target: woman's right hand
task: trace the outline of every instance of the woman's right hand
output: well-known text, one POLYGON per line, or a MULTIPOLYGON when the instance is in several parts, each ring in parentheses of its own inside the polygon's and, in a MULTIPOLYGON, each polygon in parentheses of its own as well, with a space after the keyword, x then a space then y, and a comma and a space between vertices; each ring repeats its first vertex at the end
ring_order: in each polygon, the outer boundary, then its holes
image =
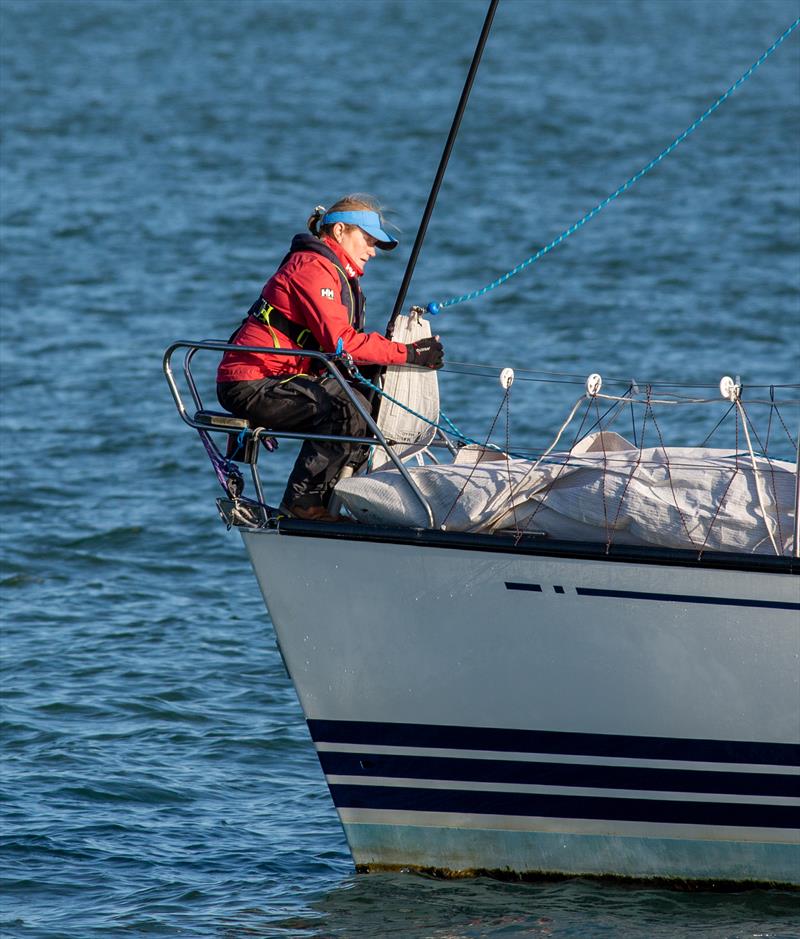
POLYGON ((407 354, 407 364, 415 365, 435 369, 442 368, 444 356, 444 349, 438 335, 433 337, 422 339, 406 346, 407 354))

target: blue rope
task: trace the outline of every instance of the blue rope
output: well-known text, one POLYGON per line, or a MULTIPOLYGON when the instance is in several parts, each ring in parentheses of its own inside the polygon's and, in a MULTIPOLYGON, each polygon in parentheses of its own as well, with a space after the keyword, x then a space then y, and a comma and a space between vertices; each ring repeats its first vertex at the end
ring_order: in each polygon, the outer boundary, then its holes
MULTIPOLYGON (((449 418, 443 412, 439 412, 449 427, 449 431, 442 425, 426 417, 384 391, 378 386, 364 377, 355 365, 349 365, 356 380, 425 423, 439 430, 445 434, 449 433, 465 444, 483 446, 485 445, 463 434, 449 418)), ((500 448, 492 444, 488 444, 488 448, 503 452, 500 448)), ((509 454, 513 456, 519 454, 509 454)))
POLYGON ((426 308, 429 315, 436 315, 444 308, 477 298, 498 287, 545 255, 565 240, 651 170, 667 156, 714 112, 784 41, 800 24, 799 16, 785 31, 734 84, 729 87, 708 109, 677 137, 655 158, 616 190, 543 248, 508 272, 484 287, 466 294, 440 302, 430 302, 426 308))

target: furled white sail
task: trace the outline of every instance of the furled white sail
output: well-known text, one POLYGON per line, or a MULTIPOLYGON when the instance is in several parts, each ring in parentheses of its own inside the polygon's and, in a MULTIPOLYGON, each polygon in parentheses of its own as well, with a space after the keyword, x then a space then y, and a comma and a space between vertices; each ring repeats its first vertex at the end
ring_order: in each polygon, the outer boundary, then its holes
MULTIPOLYGON (((386 370, 377 424, 388 441, 400 444, 393 449, 402 460, 425 448, 435 436, 435 428, 417 415, 435 423, 439 418, 439 395, 437 371, 426 368, 390 367, 386 370), (405 408, 394 403, 389 398, 402 402, 405 408)), ((419 314, 413 310, 408 314, 401 314, 396 318, 391 339, 397 342, 408 344, 431 336, 430 324, 419 314)), ((370 465, 374 470, 388 462, 388 456, 381 448, 375 448, 370 465)))
MULTIPOLYGON (((489 532, 505 529, 543 531, 553 538, 622 544, 774 554, 773 540, 782 553, 788 553, 792 544, 795 464, 757 456, 754 467, 750 456, 715 449, 658 447, 640 450, 616 435, 605 433, 602 448, 598 448, 599 433, 587 438, 579 452, 556 454, 537 466, 528 460, 485 459, 475 462, 476 455, 445 465, 413 467, 410 471, 417 486, 430 502, 437 527, 452 531, 489 532), (757 488, 756 473, 760 476, 761 500, 757 488)), ((352 517, 369 524, 427 527, 422 507, 396 469, 386 469, 376 473, 342 481, 335 490, 352 517)))

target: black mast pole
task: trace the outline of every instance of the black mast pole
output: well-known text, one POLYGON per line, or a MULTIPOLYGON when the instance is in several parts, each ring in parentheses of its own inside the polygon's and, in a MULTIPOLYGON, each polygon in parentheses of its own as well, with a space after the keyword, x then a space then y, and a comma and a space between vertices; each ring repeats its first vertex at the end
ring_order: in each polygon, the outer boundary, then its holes
POLYGON ((398 294, 386 331, 387 338, 391 336, 393 324, 402 309, 421 248, 455 140, 457 136, 462 118, 489 33, 499 0, 490 0, 484 24, 473 57, 472 61, 439 165, 398 294))

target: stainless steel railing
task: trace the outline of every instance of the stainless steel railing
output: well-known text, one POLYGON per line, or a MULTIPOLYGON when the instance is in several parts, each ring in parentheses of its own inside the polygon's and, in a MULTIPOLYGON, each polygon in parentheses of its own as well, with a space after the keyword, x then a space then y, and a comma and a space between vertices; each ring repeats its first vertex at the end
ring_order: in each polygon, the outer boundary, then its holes
POLYGON ((196 412, 205 410, 200 392, 191 370, 192 361, 198 351, 214 351, 221 352, 232 350, 289 357, 313 359, 321 364, 338 383, 355 409, 363 418, 374 437, 370 438, 336 435, 278 431, 267 428, 250 428, 249 432, 255 436, 256 449, 251 468, 254 485, 260 502, 264 503, 262 486, 257 466, 258 442, 261 437, 270 437, 300 440, 317 440, 346 442, 372 446, 380 446, 402 476, 425 511, 429 527, 435 528, 434 516, 429 502, 419 489, 408 471, 382 433, 369 412, 364 407, 338 368, 336 356, 314 351, 251 346, 235 346, 227 342, 214 340, 196 341, 179 340, 169 346, 163 355, 163 371, 180 417, 188 425, 198 430, 213 433, 231 433, 221 428, 197 421, 188 411, 173 371, 172 358, 178 349, 187 349, 183 362, 183 375, 196 412))

